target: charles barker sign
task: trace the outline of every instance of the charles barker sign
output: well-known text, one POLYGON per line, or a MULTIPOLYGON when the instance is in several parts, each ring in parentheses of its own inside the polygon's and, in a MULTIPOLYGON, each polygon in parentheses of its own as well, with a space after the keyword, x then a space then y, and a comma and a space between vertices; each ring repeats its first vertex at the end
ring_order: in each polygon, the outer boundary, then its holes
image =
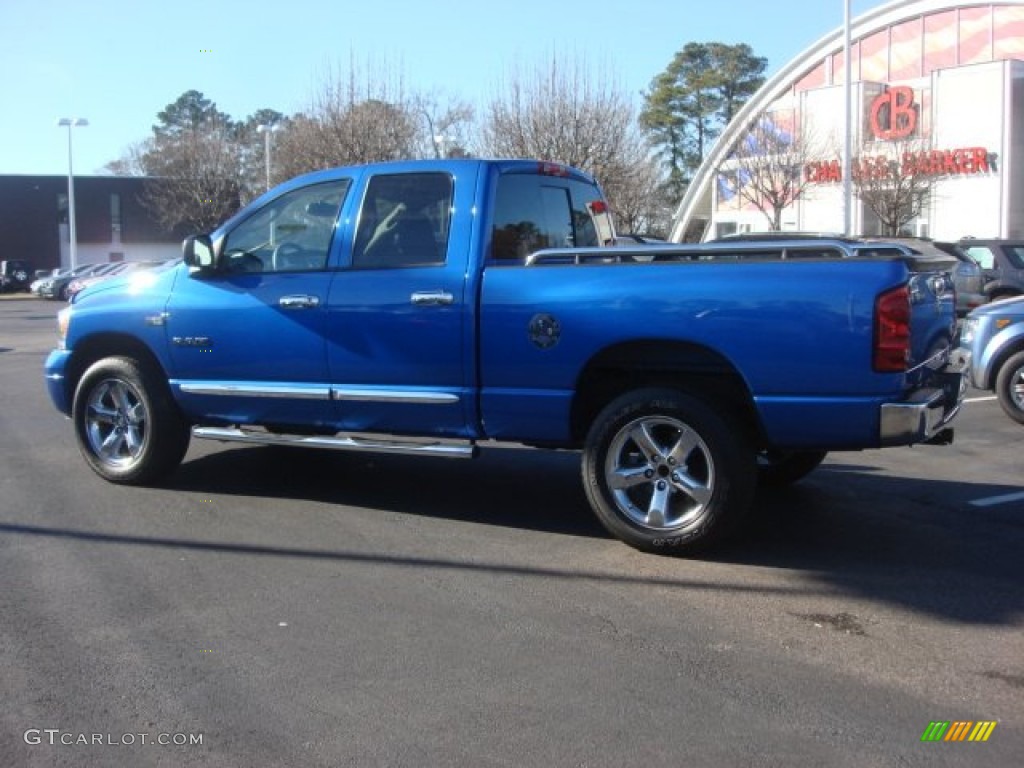
MULTIPOLYGON (((851 164, 853 180, 878 180, 898 173, 902 176, 946 176, 988 174, 995 171, 993 156, 982 146, 950 149, 915 149, 906 151, 898 158, 893 158, 892 154, 854 158, 851 164)), ((868 109, 868 130, 876 141, 913 141, 918 134, 919 109, 912 88, 894 85, 874 98, 868 109)), ((842 180, 842 167, 838 160, 808 162, 805 172, 808 181, 814 183, 838 182, 842 180)))

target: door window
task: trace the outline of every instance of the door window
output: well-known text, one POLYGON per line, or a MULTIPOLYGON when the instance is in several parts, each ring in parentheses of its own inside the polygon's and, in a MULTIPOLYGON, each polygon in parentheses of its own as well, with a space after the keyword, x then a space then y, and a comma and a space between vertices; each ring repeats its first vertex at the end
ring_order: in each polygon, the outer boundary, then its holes
POLYGON ((971 258, 978 263, 982 269, 991 270, 996 269, 994 254, 991 249, 986 246, 969 246, 966 249, 971 258))
POLYGON ((453 197, 453 178, 447 173, 429 172, 378 175, 370 179, 360 214, 353 255, 353 266, 359 268, 389 268, 445 264, 453 197))
POLYGON ((221 264, 226 271, 235 273, 254 272, 287 272, 324 270, 326 266, 339 211, 350 184, 350 180, 344 179, 301 188, 282 195, 255 212, 228 234, 222 250, 221 264))

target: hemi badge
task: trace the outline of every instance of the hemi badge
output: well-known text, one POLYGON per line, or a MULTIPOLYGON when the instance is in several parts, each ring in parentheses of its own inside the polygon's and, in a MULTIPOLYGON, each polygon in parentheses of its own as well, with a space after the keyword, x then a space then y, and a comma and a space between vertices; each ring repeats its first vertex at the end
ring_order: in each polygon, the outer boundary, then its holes
POLYGON ((151 326, 163 326, 170 314, 166 312, 159 313, 161 314, 146 316, 144 319, 145 324, 151 326))

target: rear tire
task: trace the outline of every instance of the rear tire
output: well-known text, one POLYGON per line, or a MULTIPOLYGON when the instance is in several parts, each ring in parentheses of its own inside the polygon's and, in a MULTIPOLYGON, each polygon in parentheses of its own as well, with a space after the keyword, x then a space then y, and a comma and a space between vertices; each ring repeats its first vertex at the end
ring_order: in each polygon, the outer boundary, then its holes
POLYGON ((149 483, 163 477, 179 465, 187 450, 190 437, 189 425, 182 417, 165 381, 149 367, 134 359, 125 357, 110 357, 98 361, 86 370, 75 392, 72 414, 79 448, 88 465, 103 478, 114 483, 133 485, 149 483))
POLYGON ((744 431, 708 403, 678 391, 653 388, 629 392, 610 403, 595 420, 586 439, 582 465, 583 484, 592 508, 607 530, 627 544, 644 551, 668 554, 695 551, 733 532, 744 519, 752 501, 756 483, 755 453, 745 438, 744 431))
POLYGON ((1006 414, 1012 419, 1020 424, 1024 424, 1024 350, 1011 356, 1000 368, 996 378, 995 389, 1000 404, 1006 414))

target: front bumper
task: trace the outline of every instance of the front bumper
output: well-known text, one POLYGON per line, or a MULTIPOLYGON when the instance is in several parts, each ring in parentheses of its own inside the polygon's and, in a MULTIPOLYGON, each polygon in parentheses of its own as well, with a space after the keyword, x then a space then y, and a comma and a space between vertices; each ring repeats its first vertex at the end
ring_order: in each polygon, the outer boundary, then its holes
POLYGON ((946 366, 930 376, 926 385, 914 391, 903 402, 882 404, 880 415, 880 445, 884 447, 929 442, 952 442, 952 434, 948 426, 960 410, 967 388, 970 369, 970 355, 962 349, 954 349, 946 366))
POLYGON ((70 416, 71 412, 71 403, 66 384, 66 372, 71 354, 69 350, 55 349, 48 356, 44 365, 44 373, 47 390, 52 402, 57 409, 63 413, 70 416))

